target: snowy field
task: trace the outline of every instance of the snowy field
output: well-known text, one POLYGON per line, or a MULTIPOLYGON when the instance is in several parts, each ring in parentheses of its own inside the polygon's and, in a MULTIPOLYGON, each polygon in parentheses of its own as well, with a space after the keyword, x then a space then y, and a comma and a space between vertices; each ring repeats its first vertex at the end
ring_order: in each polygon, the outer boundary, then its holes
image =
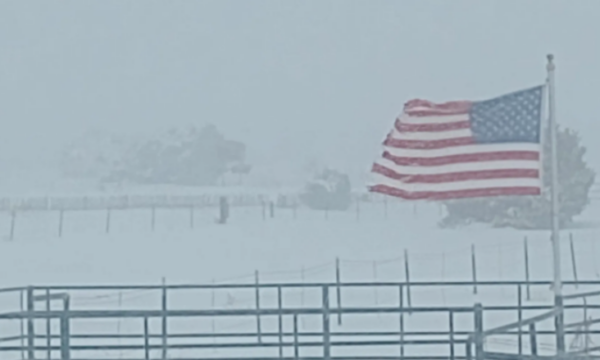
MULTIPOLYGON (((339 257, 342 282, 405 281, 404 250, 409 253, 410 281, 468 281, 472 280, 471 247, 475 248, 478 280, 525 280, 524 237, 528 237, 531 280, 551 280, 551 249, 548 232, 489 229, 480 225, 456 229, 439 229, 436 225, 442 216, 439 206, 431 204, 410 204, 391 200, 385 206, 381 203, 365 204, 342 213, 284 209, 277 209, 274 218, 263 219, 261 208, 232 208, 228 225, 216 225, 217 209, 196 210, 191 229, 189 210, 157 210, 152 231, 150 210, 132 210, 116 211, 111 215, 111 232, 105 233, 106 211, 97 211, 65 213, 62 237, 58 237, 58 213, 19 213, 14 241, 0 241, 0 280, 3 287, 34 285, 95 285, 160 284, 163 278, 168 284, 253 283, 256 270, 261 283, 316 282, 335 282, 335 263, 339 257)), ((600 280, 596 220, 600 212, 600 204, 594 204, 580 219, 577 228, 563 231, 562 238, 564 280, 574 280, 569 234, 573 237, 577 274, 580 280, 600 280)), ((412 290, 412 306, 471 306, 479 300, 488 305, 517 305, 516 288, 482 289, 475 296, 471 288, 439 288, 412 290)), ((78 293, 73 291, 71 305, 72 309, 160 309, 160 291, 111 291, 78 293)), ((169 309, 250 309, 255 307, 253 290, 227 291, 181 291, 169 294, 169 309)), ((176 320, 169 323, 169 332, 197 331, 254 331, 256 319, 218 319, 197 321, 176 320)), ((369 289, 343 291, 343 306, 398 306, 398 288, 369 289)), ((398 316, 379 315, 366 318, 347 316, 341 327, 332 321, 332 331, 398 331, 398 316)), ((96 332, 141 333, 141 324, 137 320, 116 319, 108 322, 73 322, 72 333, 96 332)), ((446 315, 413 315, 406 318, 407 331, 448 330, 446 315)), ((283 307, 319 307, 321 299, 318 291, 293 289, 284 291, 283 307)), ((203 356, 277 356, 277 347, 257 355, 249 350, 238 351, 208 350, 203 356)), ((525 305, 552 303, 550 288, 532 288, 532 297, 525 305)), ((484 319, 487 328, 516 320, 516 314, 488 313, 484 319)), ((319 331, 320 317, 308 318, 301 321, 301 331, 319 331)), ((261 307, 276 307, 276 291, 261 292, 261 307)), ((2 296, 3 312, 18 309, 18 296, 2 296)), ((19 323, 0 324, 0 336, 17 336, 19 323)), ((472 317, 457 315, 457 331, 472 330, 472 317)), ((0 214, 0 234, 9 234, 11 222, 9 214, 0 214)), ((499 339, 487 346, 514 349, 515 342, 499 339)), ((277 319, 264 319, 263 331, 277 332, 277 319)), ((377 354, 398 355, 398 345, 386 350, 378 349, 377 354)), ((444 355, 448 353, 447 345, 438 349, 428 348, 429 353, 444 355)), ((565 293, 593 290, 566 286, 565 293)), ((543 339, 541 350, 552 348, 551 339, 543 339)), ((291 332, 291 318, 284 318, 284 329, 291 332)), ((304 356, 319 355, 319 349, 303 351, 304 356)), ((347 349, 335 349, 334 356, 348 355, 347 349)), ((155 334, 161 330, 157 321, 150 326, 155 334)), ((423 350, 407 348, 406 355, 416 354, 423 350)), ((171 357, 184 356, 183 352, 171 351, 171 357)), ((35 326, 43 334, 45 325, 41 322, 35 326)), ((292 356, 292 349, 285 348, 285 356, 292 356)), ((581 321, 578 314, 569 321, 581 321)), ((124 352, 117 357, 133 356, 124 352)), ((456 354, 465 353, 461 347, 456 354)))

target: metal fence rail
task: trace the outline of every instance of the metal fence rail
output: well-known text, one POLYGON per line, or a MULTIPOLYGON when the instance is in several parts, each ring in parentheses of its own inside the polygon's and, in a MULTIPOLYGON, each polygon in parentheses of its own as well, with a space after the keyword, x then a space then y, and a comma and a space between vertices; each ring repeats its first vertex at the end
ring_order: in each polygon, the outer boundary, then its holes
MULTIPOLYGON (((529 324, 525 317, 553 310, 553 304, 525 304, 524 287, 549 287, 550 281, 410 282, 338 283, 297 283, 182 285, 35 286, 0 290, 0 296, 10 295, 23 300, 22 309, 0 312, 0 359, 18 359, 223 359, 229 360, 312 359, 459 360, 477 357, 468 351, 469 339, 478 331, 483 331, 483 317, 495 314, 507 320, 494 326, 510 323, 507 319, 515 318, 521 326, 529 324), (515 289, 515 299, 509 303, 488 305, 467 304, 463 306, 419 305, 408 300, 422 289, 462 289, 470 292, 475 285, 481 294, 486 289, 515 289), (154 291, 158 299, 152 299, 154 308, 143 305, 128 309, 104 307, 87 308, 73 300, 81 294, 100 291, 135 291, 154 291), (235 307, 219 309, 194 305, 196 301, 193 291, 250 291, 254 296, 254 306, 250 308, 235 307), (347 305, 353 299, 350 291, 374 292, 378 289, 392 289, 397 295, 396 304, 347 305), (318 301, 302 306, 286 302, 288 291, 316 290, 318 301), (244 330, 217 331, 213 324, 221 319, 239 319, 248 323, 244 330), (100 322, 128 322, 127 330, 100 328, 100 322), (276 292, 275 306, 266 304, 265 291, 276 292), (312 321, 310 328, 301 328, 303 320, 312 321), (421 322, 431 322, 434 327, 423 329, 421 322), (178 300, 185 300, 184 307, 174 305, 178 300), (365 326, 362 319, 376 319, 365 326)), ((524 343, 533 336, 552 339, 555 333, 552 327, 516 329, 512 325, 484 333, 512 340, 520 345, 514 352, 525 357, 524 343)), ((565 305, 564 312, 571 312, 578 320, 581 313, 588 315, 600 309, 600 304, 574 301, 565 305)), ((565 284, 600 288, 600 281, 579 281, 565 284)), ((567 328, 567 335, 574 338, 583 334, 581 329, 572 326, 567 328)), ((587 326, 583 332, 587 336, 600 335, 600 331, 587 326)), ((489 350, 490 357, 503 355, 489 350)))

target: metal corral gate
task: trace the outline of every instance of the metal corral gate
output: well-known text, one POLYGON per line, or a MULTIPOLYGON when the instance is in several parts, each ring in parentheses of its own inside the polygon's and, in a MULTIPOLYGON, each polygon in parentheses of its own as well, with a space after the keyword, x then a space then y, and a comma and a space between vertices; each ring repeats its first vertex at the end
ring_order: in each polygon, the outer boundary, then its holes
MULTIPOLYGON (((536 324, 555 315, 552 304, 524 304, 524 288, 539 288, 547 291, 550 282, 498 282, 328 283, 309 283, 197 285, 71 286, 39 286, 0 290, 0 296, 19 305, 12 310, 7 304, 0 315, 0 359, 213 359, 236 360, 304 359, 359 360, 455 360, 470 359, 510 360, 545 356, 537 350, 540 337, 555 338, 554 327, 535 329, 536 324), (432 291, 470 289, 475 285, 481 293, 485 289, 513 289, 515 296, 512 304, 456 306, 417 305, 416 293, 426 294, 432 291), (218 308, 214 304, 217 292, 234 297, 249 293, 253 306, 238 306, 235 301, 218 308), (514 341, 514 346, 507 353, 490 350, 494 336, 514 341), (359 294, 379 292, 381 304, 353 305, 353 300, 361 298, 359 294), (156 297, 126 306, 121 297, 134 292, 148 293, 156 297), (102 302, 87 305, 76 299, 109 297, 117 294, 118 307, 102 302), (242 322, 233 332, 217 324, 222 321, 242 322), (484 323, 505 324, 516 318, 516 323, 485 330, 484 323), (290 301, 290 293, 302 294, 302 303, 290 301), (383 301, 387 292, 390 296, 389 302, 383 301)), ((588 316, 600 308, 597 304, 566 302, 564 312, 584 316, 583 328, 573 325, 567 326, 566 335, 571 339, 594 336, 600 332, 590 328, 596 321, 587 321, 588 316)), ((580 281, 576 285, 600 288, 599 281, 580 281)), ((593 349, 588 341, 588 348, 579 349, 578 353, 589 357, 593 349)), ((596 293, 589 293, 568 300, 586 299, 596 293)), ((565 286, 575 285, 566 281, 565 286)))

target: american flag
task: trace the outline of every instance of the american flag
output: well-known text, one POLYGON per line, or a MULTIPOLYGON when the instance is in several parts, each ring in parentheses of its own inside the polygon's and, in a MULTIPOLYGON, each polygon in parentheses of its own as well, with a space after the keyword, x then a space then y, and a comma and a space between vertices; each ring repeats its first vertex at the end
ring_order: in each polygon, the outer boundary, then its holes
POLYGON ((520 195, 539 195, 541 191, 541 129, 543 85, 483 101, 455 101, 440 104, 418 99, 407 102, 401 115, 396 119, 394 127, 385 140, 383 156, 371 168, 375 178, 369 190, 410 200, 442 200, 474 197, 520 195))

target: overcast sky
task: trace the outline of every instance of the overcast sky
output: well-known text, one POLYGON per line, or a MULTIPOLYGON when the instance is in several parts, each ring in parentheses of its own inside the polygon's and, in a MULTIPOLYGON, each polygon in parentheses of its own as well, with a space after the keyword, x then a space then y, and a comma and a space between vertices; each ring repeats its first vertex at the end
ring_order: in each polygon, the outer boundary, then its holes
POLYGON ((596 41, 600 30, 600 0, 557 1, 543 0, 337 1, 104 1, 5 2, 0 2, 0 164, 4 169, 51 167, 56 153, 64 144, 88 129, 102 129, 125 134, 154 134, 172 127, 214 123, 230 138, 246 142, 249 158, 256 168, 267 169, 283 179, 298 176, 298 170, 312 159, 354 174, 366 172, 380 151, 380 144, 405 101, 417 97, 440 101, 463 99, 483 99, 544 82, 546 53, 557 55, 557 106, 559 123, 580 130, 589 149, 588 159, 595 168, 600 168, 600 117, 595 107, 600 99, 600 47, 596 41))

